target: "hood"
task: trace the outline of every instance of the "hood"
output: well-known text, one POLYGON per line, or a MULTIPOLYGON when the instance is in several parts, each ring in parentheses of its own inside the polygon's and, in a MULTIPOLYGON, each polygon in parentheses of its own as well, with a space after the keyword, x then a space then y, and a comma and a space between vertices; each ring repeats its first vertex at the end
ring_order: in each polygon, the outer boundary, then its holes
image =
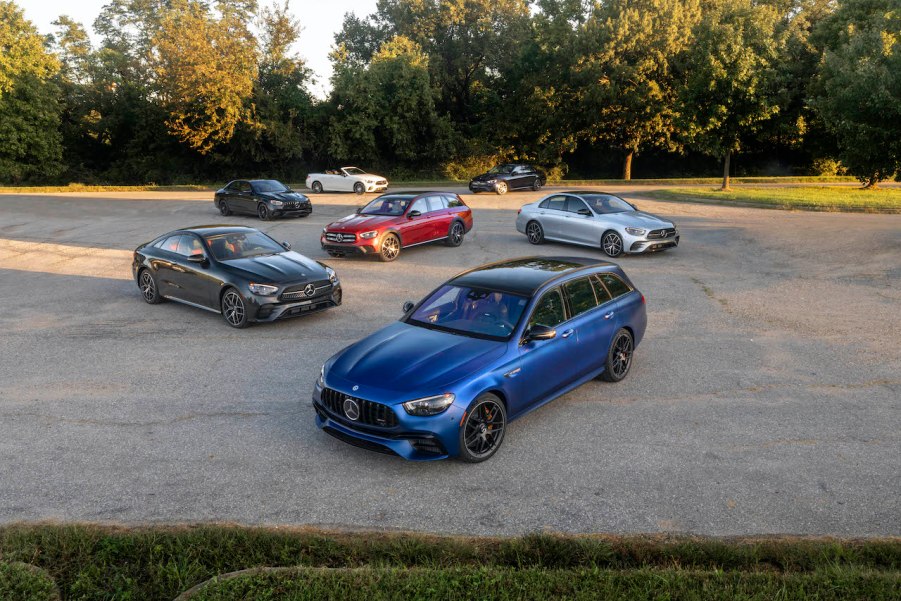
POLYGON ((328 278, 325 268, 319 263, 293 251, 289 251, 277 254, 224 261, 223 265, 251 280, 265 283, 284 284, 307 280, 314 281, 328 278))
POLYGON ((381 176, 373 174, 366 174, 358 177, 368 183, 374 183, 379 180, 386 179, 381 176))
POLYGON ((327 378, 336 377, 349 383, 402 393, 396 403, 412 400, 410 395, 442 394, 450 384, 485 368, 488 363, 503 354, 507 343, 466 337, 396 322, 355 343, 335 356, 327 370, 327 378))
POLYGON ((503 180, 510 177, 510 174, 490 174, 486 172, 473 178, 472 177, 472 181, 482 182, 494 179, 495 180, 503 180))
POLYGON ((307 200, 306 196, 300 193, 293 191, 286 192, 280 192, 278 193, 270 192, 263 193, 259 195, 266 198, 279 200, 296 202, 297 201, 307 200))
POLYGON ((353 232, 366 231, 379 228, 403 218, 403 216, 392 216, 372 215, 352 214, 332 223, 327 226, 327 231, 340 231, 353 232))
POLYGON ((641 227, 648 229, 654 229, 674 227, 673 223, 652 214, 639 211, 601 215, 600 218, 606 221, 610 221, 624 226, 641 227))

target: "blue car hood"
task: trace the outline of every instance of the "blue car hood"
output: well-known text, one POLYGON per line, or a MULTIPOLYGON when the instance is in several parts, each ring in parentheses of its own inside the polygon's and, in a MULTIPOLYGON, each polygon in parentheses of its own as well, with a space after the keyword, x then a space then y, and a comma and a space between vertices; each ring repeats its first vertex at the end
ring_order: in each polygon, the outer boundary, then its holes
POLYGON ((396 322, 357 342, 335 356, 327 371, 327 378, 337 377, 349 385, 359 385, 361 389, 374 388, 403 394, 395 402, 410 400, 409 394, 437 394, 446 392, 445 387, 458 380, 482 371, 488 363, 502 355, 507 343, 462 336, 396 322))

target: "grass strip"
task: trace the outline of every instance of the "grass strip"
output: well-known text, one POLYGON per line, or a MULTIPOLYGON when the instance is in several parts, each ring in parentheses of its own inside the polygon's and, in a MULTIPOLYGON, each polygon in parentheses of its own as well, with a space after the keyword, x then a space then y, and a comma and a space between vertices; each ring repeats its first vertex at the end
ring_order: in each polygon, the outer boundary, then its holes
POLYGON ((355 533, 218 526, 122 528, 75 525, 23 525, 0 527, 0 561, 21 561, 43 568, 52 576, 65 599, 173 599, 182 592, 217 575, 256 567, 399 568, 422 568, 444 570, 484 568, 515 571, 627 571, 642 570, 808 574, 831 570, 852 574, 879 572, 895 577, 901 572, 901 539, 851 540, 806 539, 722 539, 532 535, 518 538, 469 538, 387 533, 355 533))
POLYGON ((12 601, 57 601, 59 597, 54 581, 45 571, 30 565, 19 562, 0 562, 0 599, 12 601))
POLYGON ((872 601, 895 600, 901 592, 901 580, 898 575, 854 569, 820 571, 802 574, 707 571, 692 571, 676 569, 646 569, 619 571, 599 569, 545 570, 532 568, 519 570, 507 568, 469 566, 443 569, 413 568, 350 569, 346 570, 303 568, 243 575, 210 582, 178 601, 236 601, 249 599, 293 601, 327 599, 365 599, 369 601, 419 599, 490 600, 503 601, 561 599, 654 600, 658 599, 743 600, 830 600, 865 599, 872 601))
POLYGON ((794 210, 808 210, 842 212, 883 212, 894 213, 901 212, 901 188, 886 188, 871 190, 851 187, 821 186, 775 188, 771 187, 739 187, 726 192, 716 189, 694 188, 677 188, 644 192, 642 196, 654 199, 695 202, 712 202, 723 204, 794 210))

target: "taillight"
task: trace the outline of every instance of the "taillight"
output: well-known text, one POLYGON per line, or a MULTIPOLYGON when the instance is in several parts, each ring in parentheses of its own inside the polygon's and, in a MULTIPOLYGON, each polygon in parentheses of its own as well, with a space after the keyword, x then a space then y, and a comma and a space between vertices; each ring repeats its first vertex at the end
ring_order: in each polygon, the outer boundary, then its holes
POLYGON ((521 214, 522 209, 520 209, 522 208, 518 209, 517 213, 518 215, 521 214))
POLYGON ((642 293, 641 296, 641 300, 642 304, 646 304, 646 300, 644 295, 642 293))

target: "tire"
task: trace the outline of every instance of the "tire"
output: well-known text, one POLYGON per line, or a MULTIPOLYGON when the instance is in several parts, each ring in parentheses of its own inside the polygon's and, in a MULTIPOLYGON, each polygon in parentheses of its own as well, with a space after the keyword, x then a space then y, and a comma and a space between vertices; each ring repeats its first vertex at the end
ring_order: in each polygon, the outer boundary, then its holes
POLYGON ((323 188, 321 183, 319 181, 315 181, 311 183, 311 188, 313 192, 318 194, 323 192, 323 188))
POLYGON ((507 419, 505 407, 500 398, 491 393, 486 393, 479 396, 466 413, 460 432, 460 450, 459 459, 468 463, 479 463, 492 457, 501 446, 504 436, 507 419))
POLYGON ((526 232, 527 237, 530 243, 535 245, 542 244, 544 240, 543 228, 539 222, 534 220, 527 223, 526 232))
POLYGON ((227 288, 220 301, 220 310, 223 318, 229 326, 240 329, 245 327, 249 324, 246 306, 245 302, 238 291, 233 288, 227 288))
POLYGON ((379 257, 382 262, 390 262, 395 260, 399 256, 401 249, 400 239, 394 234, 387 234, 383 239, 380 248, 379 257))
POLYGON ((498 182, 495 186, 495 191, 497 195, 501 195, 505 194, 508 190, 508 185, 504 182, 498 182))
POLYGON ((357 195, 361 195, 364 194, 365 190, 365 186, 362 182, 358 182, 354 184, 353 190, 357 195))
POLYGON ((221 199, 218 203, 218 207, 219 211, 222 216, 228 216, 232 215, 232 212, 228 205, 227 201, 225 199, 221 199))
POLYGON ((257 214, 260 220, 263 221, 267 221, 271 219, 271 214, 268 207, 265 203, 262 202, 258 204, 257 214))
POLYGON ((162 302, 163 298, 160 294, 155 278, 149 270, 145 268, 140 271, 138 275, 138 283, 143 299, 149 304, 158 304, 162 302))
POLYGON ((465 234, 465 228, 462 222, 458 221, 454 221, 450 226, 448 236, 445 241, 445 244, 450 247, 459 247, 463 242, 465 234))
POLYGON ((624 245, 622 237, 615 230, 608 230, 603 235, 601 241, 601 248, 607 255, 614 258, 619 256, 623 253, 624 245))
POLYGON ((631 334, 625 328, 621 328, 614 337, 606 358, 604 372, 600 375, 599 379, 608 382, 618 382, 624 379, 628 374, 630 370, 634 352, 634 342, 631 334))
POLYGON ((540 191, 543 186, 541 179, 536 177, 532 185, 532 190, 535 191, 540 191))

